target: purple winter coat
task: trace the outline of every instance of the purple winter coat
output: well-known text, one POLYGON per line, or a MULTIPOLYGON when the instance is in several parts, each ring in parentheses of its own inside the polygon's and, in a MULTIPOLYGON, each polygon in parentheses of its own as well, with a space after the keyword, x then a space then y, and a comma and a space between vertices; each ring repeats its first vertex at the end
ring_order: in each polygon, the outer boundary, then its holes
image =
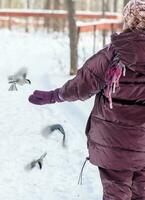
POLYGON ((110 49, 106 47, 90 58, 78 72, 75 78, 67 82, 59 91, 61 97, 66 101, 85 100, 98 93, 104 84, 105 74, 110 62, 112 61, 114 49, 120 56, 121 61, 126 67, 126 77, 121 76, 120 81, 120 86, 112 96, 113 98, 113 109, 110 109, 108 102, 103 103, 99 103, 97 95, 96 96, 95 102, 86 127, 86 133, 88 140, 88 146, 90 161, 92 164, 97 165, 103 168, 118 170, 139 170, 145 167, 145 105, 143 101, 145 101, 145 32, 141 31, 135 31, 131 32, 124 32, 120 34, 112 34, 112 41, 110 49), (133 102, 141 102, 141 105, 133 102))

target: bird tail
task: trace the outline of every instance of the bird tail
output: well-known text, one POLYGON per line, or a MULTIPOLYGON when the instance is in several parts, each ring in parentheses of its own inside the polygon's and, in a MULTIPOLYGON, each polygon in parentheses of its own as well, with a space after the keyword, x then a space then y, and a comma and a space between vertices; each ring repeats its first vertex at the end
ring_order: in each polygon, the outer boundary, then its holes
POLYGON ((10 86, 9 91, 17 91, 16 83, 12 83, 14 84, 10 84, 12 85, 10 86))

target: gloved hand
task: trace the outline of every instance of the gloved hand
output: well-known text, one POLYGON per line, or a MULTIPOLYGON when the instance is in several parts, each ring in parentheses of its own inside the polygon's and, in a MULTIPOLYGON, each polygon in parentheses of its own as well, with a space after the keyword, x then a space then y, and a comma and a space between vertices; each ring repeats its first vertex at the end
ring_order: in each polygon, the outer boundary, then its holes
POLYGON ((35 90, 31 96, 30 94, 29 101, 30 102, 37 105, 52 104, 58 102, 64 102, 62 101, 64 100, 60 99, 59 94, 59 89, 57 89, 53 91, 43 91, 35 90))

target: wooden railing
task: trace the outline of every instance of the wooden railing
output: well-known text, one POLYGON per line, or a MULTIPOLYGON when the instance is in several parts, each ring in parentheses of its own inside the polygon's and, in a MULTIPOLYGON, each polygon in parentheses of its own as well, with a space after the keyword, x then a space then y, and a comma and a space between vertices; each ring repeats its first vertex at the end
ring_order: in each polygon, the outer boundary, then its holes
MULTIPOLYGON (((43 10, 25 9, 0 9, 0 16, 3 17, 19 17, 17 18, 24 17, 22 18, 29 17, 46 17, 63 18, 67 18, 67 11, 63 10, 43 10)), ((102 13, 100 12, 91 12, 81 11, 77 11, 76 14, 77 19, 98 19, 102 18, 102 13)), ((110 19, 117 19, 121 17, 119 14, 115 13, 106 12, 105 14, 105 18, 110 19)))
POLYGON ((94 34, 92 35, 93 43, 93 53, 95 53, 96 49, 96 31, 102 31, 102 36, 103 40, 102 42, 103 46, 105 45, 106 41, 106 31, 110 31, 112 33, 115 31, 119 30, 120 31, 122 29, 123 25, 122 20, 118 19, 102 19, 98 20, 96 22, 84 23, 81 22, 77 23, 78 37, 78 39, 79 41, 80 33, 86 32, 90 32, 94 34))
MULTIPOLYGON (((16 9, 0 9, 0 27, 9 27, 9 28, 17 26, 20 27, 25 27, 25 30, 28 30, 28 27, 33 27, 37 29, 39 28, 43 28, 44 26, 44 19, 55 19, 57 23, 58 23, 57 19, 63 21, 63 22, 67 20, 67 11, 61 10, 46 10, 16 9), (28 21, 28 18, 32 18, 30 19, 28 21)), ((78 39, 81 32, 92 32, 94 36, 94 42, 95 40, 95 34, 96 30, 103 31, 111 31, 111 32, 122 29, 122 22, 121 15, 117 13, 112 13, 106 12, 104 17, 102 20, 102 13, 100 12, 95 12, 77 11, 76 14, 77 23, 78 35, 78 39), (89 20, 94 22, 79 22, 79 20, 85 21, 89 20)), ((63 25, 65 28, 65 23, 63 25)))
POLYGON ((93 22, 86 23, 78 22, 77 24, 78 30, 79 28, 78 32, 93 32, 97 30, 105 30, 113 32, 114 30, 118 30, 122 29, 122 24, 123 26, 122 20, 118 19, 113 19, 115 20, 109 19, 100 19, 100 20, 93 22))

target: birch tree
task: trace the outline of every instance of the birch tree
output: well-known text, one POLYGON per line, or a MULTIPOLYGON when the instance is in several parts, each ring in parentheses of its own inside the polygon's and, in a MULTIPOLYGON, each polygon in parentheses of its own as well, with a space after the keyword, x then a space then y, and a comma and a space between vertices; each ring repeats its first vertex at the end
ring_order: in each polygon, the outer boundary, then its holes
POLYGON ((70 74, 72 75, 76 74, 77 70, 78 60, 78 44, 77 33, 77 29, 75 15, 75 1, 73 0, 66 0, 68 12, 69 29, 70 46, 70 63, 71 67, 70 74))
MULTIPOLYGON (((51 25, 51 19, 48 17, 47 16, 44 20, 44 28, 48 29, 47 30, 48 33, 51 25)), ((44 7, 44 9, 51 9, 51 0, 45 0, 44 7)))

